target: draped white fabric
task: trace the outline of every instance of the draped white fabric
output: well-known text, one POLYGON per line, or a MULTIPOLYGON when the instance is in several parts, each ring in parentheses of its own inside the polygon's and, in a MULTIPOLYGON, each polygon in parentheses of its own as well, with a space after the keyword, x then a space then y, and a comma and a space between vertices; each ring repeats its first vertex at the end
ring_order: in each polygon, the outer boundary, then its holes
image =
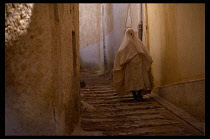
POLYGON ((133 29, 132 28, 128 28, 125 33, 124 38, 116 55, 114 63, 114 68, 113 77, 115 85, 115 88, 119 96, 125 95, 127 92, 134 91, 143 90, 142 95, 146 94, 151 92, 154 86, 153 81, 153 77, 151 73, 151 65, 153 61, 151 56, 150 56, 149 52, 145 46, 141 41, 135 34, 133 29))

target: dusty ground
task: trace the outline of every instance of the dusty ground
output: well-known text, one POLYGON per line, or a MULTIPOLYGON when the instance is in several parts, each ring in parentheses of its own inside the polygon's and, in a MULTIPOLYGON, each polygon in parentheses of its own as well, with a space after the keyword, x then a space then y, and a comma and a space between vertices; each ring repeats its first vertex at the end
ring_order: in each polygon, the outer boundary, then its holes
POLYGON ((197 136, 204 135, 194 128, 178 118, 166 109, 160 104, 155 101, 149 97, 145 97, 145 102, 137 102, 133 101, 132 93, 126 96, 120 97, 115 92, 112 80, 110 80, 105 76, 100 76, 94 72, 81 72, 81 80, 84 80, 86 83, 86 87, 81 89, 81 98, 84 106, 82 110, 81 119, 81 130, 83 131, 74 135, 92 135, 96 136, 100 135, 107 136, 123 135, 128 136, 197 136))

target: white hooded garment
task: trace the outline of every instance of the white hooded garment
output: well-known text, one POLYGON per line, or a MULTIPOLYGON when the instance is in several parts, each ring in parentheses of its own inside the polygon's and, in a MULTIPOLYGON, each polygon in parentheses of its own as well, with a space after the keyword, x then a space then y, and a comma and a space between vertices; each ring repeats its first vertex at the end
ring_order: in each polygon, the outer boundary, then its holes
POLYGON ((125 33, 124 38, 116 55, 114 63, 114 68, 113 77, 116 91, 120 96, 124 95, 128 92, 133 91, 143 90, 141 95, 144 95, 151 92, 154 86, 153 81, 153 77, 151 73, 151 65, 153 61, 147 49, 140 39, 136 36, 133 29, 132 28, 128 28, 125 33))

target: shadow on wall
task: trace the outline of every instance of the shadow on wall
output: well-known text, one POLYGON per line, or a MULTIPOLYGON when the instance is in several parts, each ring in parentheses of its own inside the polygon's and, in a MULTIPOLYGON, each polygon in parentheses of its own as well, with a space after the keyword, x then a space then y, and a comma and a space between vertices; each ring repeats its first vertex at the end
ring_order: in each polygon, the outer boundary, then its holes
POLYGON ((105 40, 104 45, 105 47, 103 48, 105 49, 104 52, 104 62, 105 66, 104 64, 106 70, 108 70, 113 69, 114 55, 115 40, 114 37, 114 26, 113 9, 113 4, 104 4, 104 8, 105 12, 104 16, 105 20, 104 27, 104 42, 105 40))
POLYGON ((48 5, 41 5, 35 4, 33 10, 33 14, 31 17, 31 22, 28 29, 27 34, 20 36, 18 41, 13 42, 13 46, 6 47, 5 54, 5 62, 6 60, 5 69, 6 73, 5 78, 6 78, 5 89, 5 135, 52 135, 55 131, 55 122, 53 116, 53 109, 55 89, 53 84, 54 80, 52 80, 54 76, 53 65, 53 59, 50 34, 49 25, 50 18, 49 13, 48 5))

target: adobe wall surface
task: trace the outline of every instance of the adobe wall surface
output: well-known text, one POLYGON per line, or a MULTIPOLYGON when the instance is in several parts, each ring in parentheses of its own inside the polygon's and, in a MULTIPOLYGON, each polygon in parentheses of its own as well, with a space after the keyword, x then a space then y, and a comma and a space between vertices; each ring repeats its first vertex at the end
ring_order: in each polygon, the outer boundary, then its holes
POLYGON ((32 12, 31 21, 27 29, 27 33, 19 36, 17 41, 12 41, 12 45, 7 45, 5 49, 5 110, 5 135, 66 135, 71 134, 76 123, 78 123, 80 110, 79 95, 79 86, 77 78, 79 78, 79 61, 78 57, 79 51, 79 32, 78 24, 79 20, 78 11, 78 4, 34 4, 32 12), (75 49, 73 49, 72 42, 72 29, 75 33, 75 49), (76 51, 76 55, 72 53, 76 51), (76 78, 72 76, 76 74, 76 78), (77 88, 72 87, 77 85, 77 88), (72 66, 76 64, 75 68, 72 66))
POLYGON ((160 92, 162 98, 164 98, 185 110, 196 117, 201 120, 205 119, 204 115, 205 93, 205 52, 205 4, 147 4, 148 34, 147 41, 148 41, 147 45, 149 46, 151 55, 153 59, 152 69, 154 78, 155 87, 163 87, 162 92, 160 92), (178 91, 176 84, 180 83, 187 84, 188 88, 184 85, 178 86, 178 91), (166 88, 163 86, 171 86, 166 88), (199 87, 195 90, 195 86, 199 87), (197 80, 203 80, 201 82, 197 80))
POLYGON ((102 27, 101 4, 94 4, 90 3, 92 4, 79 4, 79 21, 80 27, 79 25, 80 35, 80 54, 81 64, 81 68, 87 68, 93 70, 103 70, 103 63, 104 59, 103 54, 103 47, 102 27))

